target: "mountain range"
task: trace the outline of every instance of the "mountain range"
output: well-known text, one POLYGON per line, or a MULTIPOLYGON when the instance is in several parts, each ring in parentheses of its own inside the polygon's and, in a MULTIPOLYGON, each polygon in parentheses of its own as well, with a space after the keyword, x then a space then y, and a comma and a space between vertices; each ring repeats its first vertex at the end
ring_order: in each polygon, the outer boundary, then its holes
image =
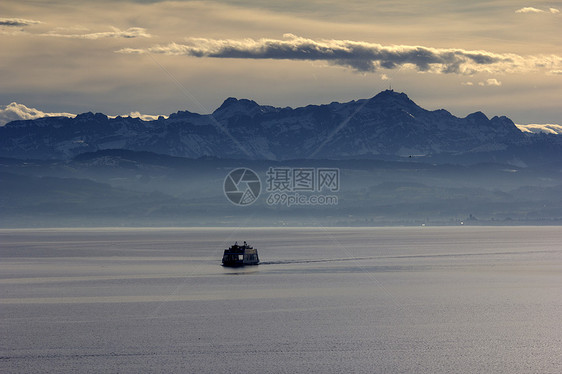
POLYGON ((491 161, 523 165, 535 162, 547 163, 562 157, 562 137, 554 135, 522 133, 506 116, 489 118, 477 111, 461 119, 444 110, 429 111, 420 107, 403 93, 386 90, 371 98, 342 103, 335 102, 325 105, 312 105, 296 108, 282 108, 260 105, 252 100, 229 98, 211 114, 205 115, 182 111, 150 121, 127 117, 110 118, 102 113, 82 113, 73 118, 57 117, 13 121, 0 128, 0 157, 27 159, 70 159, 82 153, 110 149, 145 151, 188 158, 211 157, 230 159, 279 160, 300 159, 398 159, 409 157, 438 161, 463 163, 491 161))
POLYGON ((460 119, 445 110, 426 111, 403 94, 388 89, 369 99, 294 108, 281 108, 260 105, 251 100, 230 98, 211 114, 205 115, 183 111, 153 120, 86 113, 73 117, 48 117, 10 122, 0 128, 0 227, 137 226, 178 226, 299 225, 435 225, 562 224, 562 135, 523 133, 508 117, 488 118, 480 111, 460 119), (338 171, 340 182, 336 205, 272 205, 270 199, 274 194, 266 191, 271 168, 303 170, 329 169, 338 171), (261 180, 262 193, 253 205, 241 207, 230 204, 225 194, 225 177, 237 168, 251 168, 261 180))

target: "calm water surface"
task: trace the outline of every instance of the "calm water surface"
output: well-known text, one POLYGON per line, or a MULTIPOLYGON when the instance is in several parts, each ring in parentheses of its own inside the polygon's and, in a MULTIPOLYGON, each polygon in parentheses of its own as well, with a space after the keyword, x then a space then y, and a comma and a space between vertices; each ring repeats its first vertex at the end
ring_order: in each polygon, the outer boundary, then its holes
POLYGON ((562 360, 562 227, 422 227, 418 228, 194 229, 84 229, 0 230, 0 373, 284 373, 561 373, 562 360), (223 249, 235 241, 246 240, 259 249, 262 265, 230 270, 219 265, 223 249))

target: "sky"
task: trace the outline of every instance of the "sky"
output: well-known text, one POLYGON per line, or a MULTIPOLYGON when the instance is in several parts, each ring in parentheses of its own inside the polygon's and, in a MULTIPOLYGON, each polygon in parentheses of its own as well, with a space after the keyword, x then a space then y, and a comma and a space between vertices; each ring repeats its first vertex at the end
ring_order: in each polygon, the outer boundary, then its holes
POLYGON ((136 114, 166 115, 181 110, 210 114, 228 97, 253 99, 260 104, 279 107, 342 102, 371 97, 388 88, 405 93, 420 106, 430 110, 444 108, 460 118, 479 110, 488 116, 505 115, 518 124, 562 125, 562 1, 475 0, 381 1, 354 0, 346 1, 324 0, 298 1, 235 0, 231 1, 69 0, 29 1, 3 0, 0 4, 0 116, 7 118, 23 108, 42 113, 63 113, 102 112, 109 115, 136 114))

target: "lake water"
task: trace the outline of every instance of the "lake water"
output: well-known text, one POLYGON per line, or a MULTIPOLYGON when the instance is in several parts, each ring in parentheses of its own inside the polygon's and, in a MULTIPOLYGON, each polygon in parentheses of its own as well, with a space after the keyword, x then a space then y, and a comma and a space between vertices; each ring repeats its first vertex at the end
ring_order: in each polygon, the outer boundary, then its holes
POLYGON ((412 227, 408 228, 150 229, 52 229, 0 230, 0 373, 293 373, 561 373, 562 360, 562 227, 412 227), (261 265, 235 269, 220 267, 221 251, 235 241, 247 241, 259 249, 261 265))

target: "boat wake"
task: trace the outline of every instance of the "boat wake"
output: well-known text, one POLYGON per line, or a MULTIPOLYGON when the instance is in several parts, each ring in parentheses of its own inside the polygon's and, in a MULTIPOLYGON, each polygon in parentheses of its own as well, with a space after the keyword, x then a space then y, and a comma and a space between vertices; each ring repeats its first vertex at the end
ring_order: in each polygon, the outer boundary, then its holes
MULTIPOLYGON (((296 259, 272 261, 265 261, 258 263, 261 265, 271 265, 294 264, 321 263, 354 261, 355 262, 370 260, 402 259, 432 258, 451 257, 487 256, 508 255, 518 255, 542 253, 554 253, 551 250, 547 251, 540 251, 532 250, 530 251, 512 251, 490 252, 478 252, 470 253, 472 252, 454 253, 431 253, 415 254, 393 255, 385 255, 362 257, 333 258, 325 259, 296 259)), ((559 252, 558 250, 554 252, 559 252)))
POLYGON ((353 261, 359 261, 373 259, 377 257, 353 257, 349 258, 341 258, 319 259, 298 259, 290 260, 268 261, 263 261, 258 264, 262 265, 273 265, 296 264, 320 263, 338 262, 353 261))

